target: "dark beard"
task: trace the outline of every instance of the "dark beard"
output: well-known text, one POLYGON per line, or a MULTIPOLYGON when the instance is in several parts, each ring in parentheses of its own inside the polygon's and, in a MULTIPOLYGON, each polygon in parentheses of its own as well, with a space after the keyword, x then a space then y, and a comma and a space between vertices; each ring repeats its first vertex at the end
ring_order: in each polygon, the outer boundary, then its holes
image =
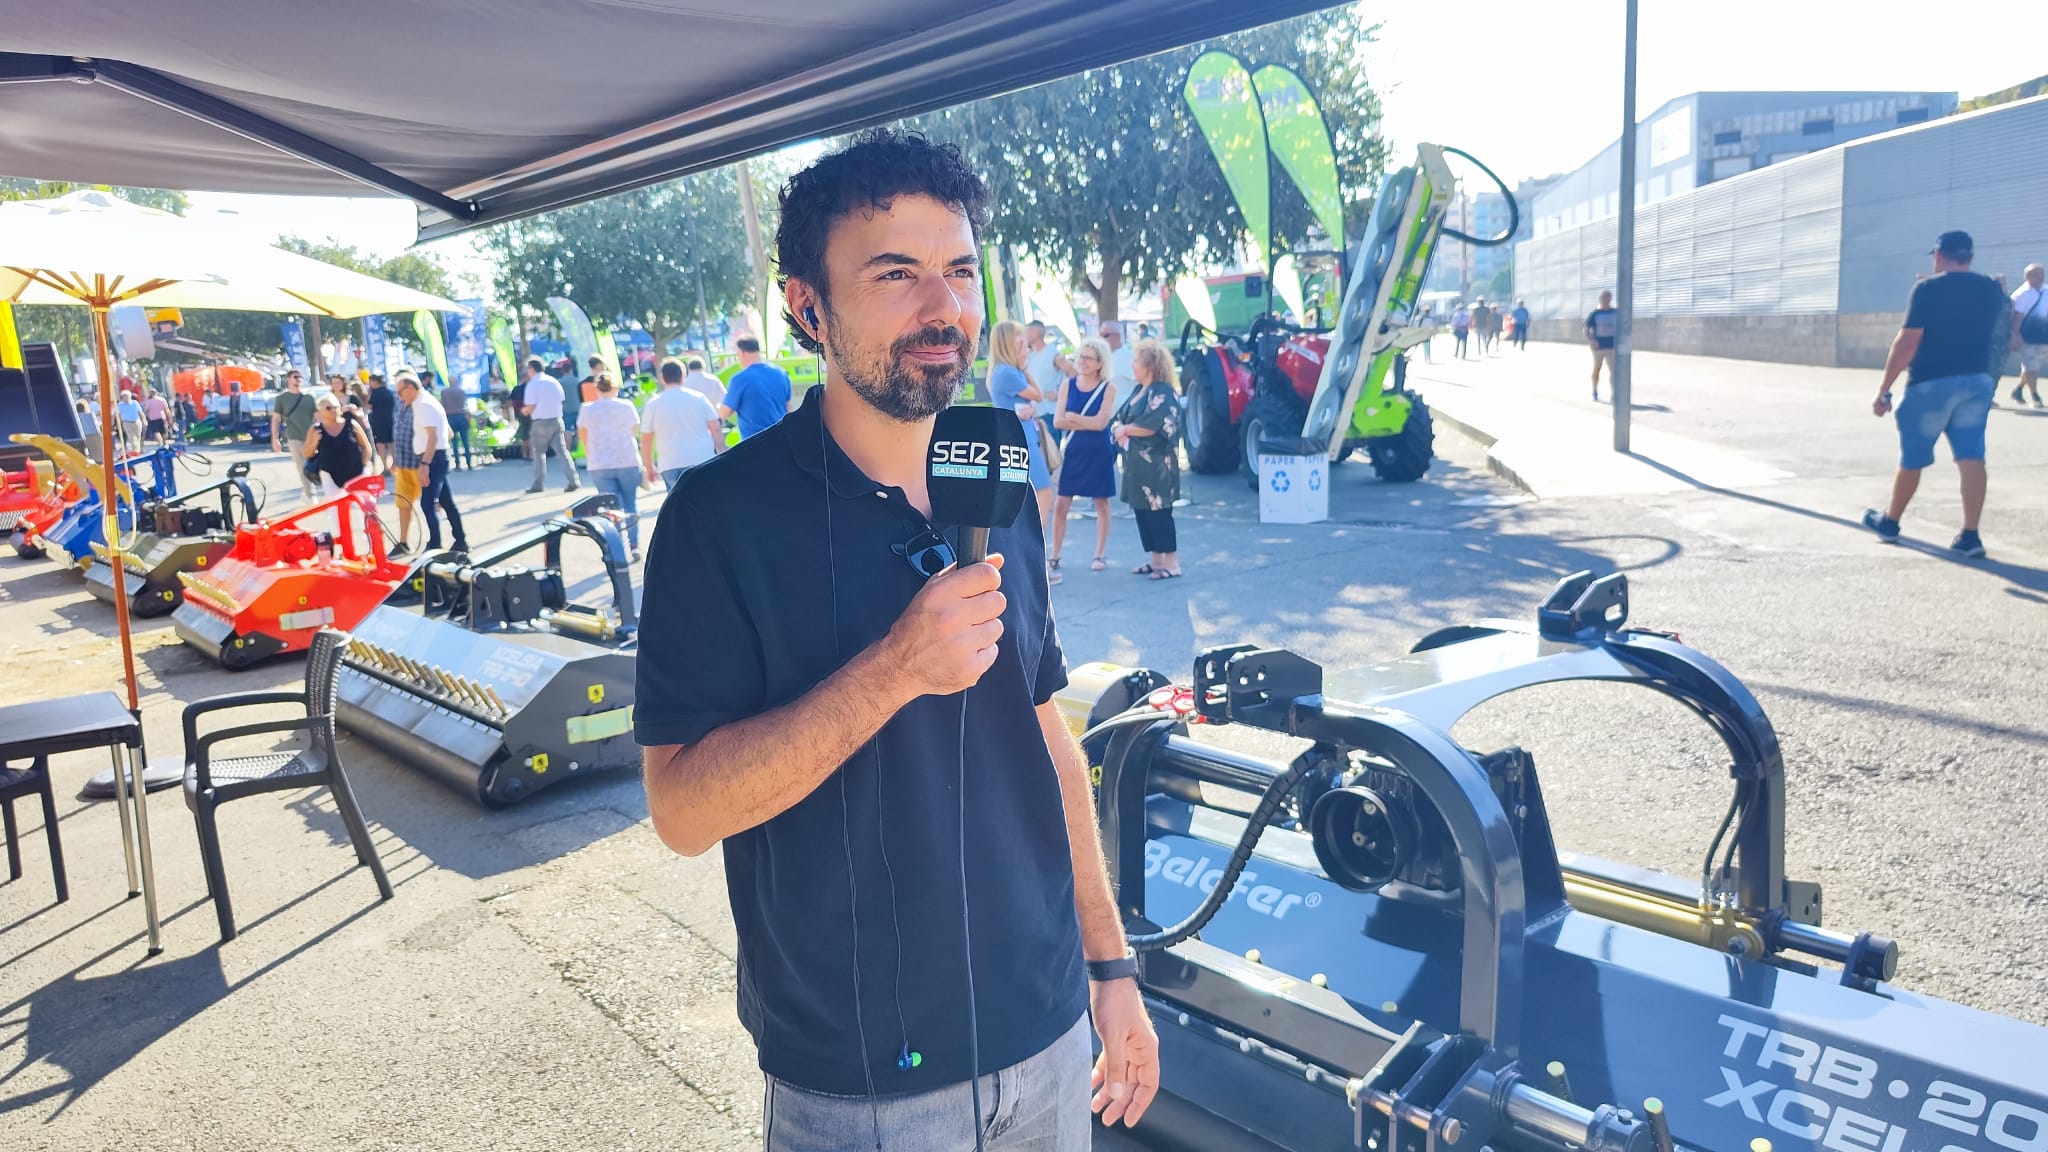
POLYGON ((850 387, 877 411, 899 422, 914 423, 930 418, 953 403, 959 397, 971 367, 972 347, 961 330, 950 326, 941 330, 927 330, 896 341, 888 350, 885 370, 879 377, 854 365, 835 347, 827 347, 833 363, 850 387), (903 359, 912 350, 947 346, 955 348, 960 353, 954 366, 924 366, 903 359))

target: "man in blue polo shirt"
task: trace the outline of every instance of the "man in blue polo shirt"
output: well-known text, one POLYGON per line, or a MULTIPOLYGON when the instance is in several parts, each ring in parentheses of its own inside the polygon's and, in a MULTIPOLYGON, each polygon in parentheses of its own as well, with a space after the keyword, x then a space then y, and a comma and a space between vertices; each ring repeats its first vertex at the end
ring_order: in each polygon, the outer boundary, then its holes
POLYGON ((766 1076, 764 1139, 770 1152, 957 1147, 1085 1152, 1091 1104, 1107 1122, 1137 1123, 1159 1084, 1157 1041, 1143 1005, 1100 851, 1085 758, 1051 699, 1067 678, 1049 604, 1036 508, 989 532, 989 561, 958 568, 945 525, 931 523, 925 464, 933 420, 964 384, 982 328, 980 246, 987 191, 952 148, 880 129, 796 175, 782 191, 778 251, 788 315, 799 342, 825 356, 826 379, 789 418, 679 477, 649 544, 634 714, 653 826, 666 845, 692 856, 721 843, 739 950, 738 1005, 766 1076), (1104 1047, 1090 1100, 1090 1014, 1104 1047))
POLYGON ((760 344, 752 337, 742 337, 736 343, 742 367, 728 384, 719 411, 721 417, 736 418, 741 439, 747 439, 777 424, 787 415, 792 394, 792 382, 784 370, 763 360, 760 344))

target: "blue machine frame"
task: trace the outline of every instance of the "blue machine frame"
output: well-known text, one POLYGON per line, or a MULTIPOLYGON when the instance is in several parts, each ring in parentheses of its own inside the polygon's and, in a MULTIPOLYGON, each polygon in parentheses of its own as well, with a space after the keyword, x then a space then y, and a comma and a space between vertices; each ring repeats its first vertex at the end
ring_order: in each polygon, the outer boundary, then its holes
POLYGON ((1330 677, 1293 653, 1242 646, 1207 651, 1197 662, 1195 692, 1204 715, 1314 741, 1291 766, 1276 765, 1192 739, 1170 718, 1123 727, 1089 743, 1102 768, 1098 799, 1111 875, 1134 936, 1216 905, 1200 934, 1143 956, 1141 981, 1165 1050, 1162 1099, 1144 1124, 1180 1147, 1362 1148, 1377 1152, 1475 1152, 1485 1146, 1645 1150, 1674 1141, 1696 1149, 1859 1152, 2048 1152, 2048 1030, 1892 987, 1897 952, 1884 938, 1818 928, 1818 890, 1783 877, 1783 769, 1776 735, 1757 700, 1721 665, 1666 635, 1626 629, 1626 583, 1582 573, 1564 582, 1529 624, 1498 620, 1432 634, 1405 657, 1330 677), (1687 705, 1727 744, 1739 799, 1732 852, 1693 889, 1683 881, 1582 857, 1560 865, 1532 761, 1518 750, 1478 757, 1445 735, 1474 706, 1518 688, 1575 679, 1640 684, 1687 705), (1338 884, 1322 864, 1308 818, 1314 798, 1355 778, 1362 764, 1407 780, 1441 817, 1458 865, 1454 890, 1338 884), (1566 877, 1586 877, 1745 925, 1719 950, 1571 906, 1566 877), (1247 860, 1229 859, 1250 824, 1276 811, 1284 787, 1295 815, 1261 828, 1247 860))

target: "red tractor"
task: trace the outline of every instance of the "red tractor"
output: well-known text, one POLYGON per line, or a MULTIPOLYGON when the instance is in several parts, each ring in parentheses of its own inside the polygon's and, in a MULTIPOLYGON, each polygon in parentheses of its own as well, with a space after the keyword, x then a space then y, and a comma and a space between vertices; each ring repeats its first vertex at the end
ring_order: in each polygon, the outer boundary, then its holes
MULTIPOLYGON (((1221 473, 1236 469, 1256 488, 1260 444, 1299 438, 1330 344, 1330 331, 1298 327, 1267 313, 1255 318, 1246 334, 1215 336, 1215 344, 1194 342, 1199 326, 1191 322, 1183 331, 1180 354, 1186 440, 1191 467, 1199 473, 1221 473)), ((1417 481, 1427 470, 1433 453, 1433 425, 1427 408, 1416 399, 1390 435, 1348 440, 1334 459, 1345 460, 1362 444, 1379 478, 1387 482, 1417 481)), ((1405 360, 1396 356, 1392 365, 1397 395, 1405 383, 1405 360)), ((1311 447, 1303 454, 1320 454, 1321 447, 1311 447)))

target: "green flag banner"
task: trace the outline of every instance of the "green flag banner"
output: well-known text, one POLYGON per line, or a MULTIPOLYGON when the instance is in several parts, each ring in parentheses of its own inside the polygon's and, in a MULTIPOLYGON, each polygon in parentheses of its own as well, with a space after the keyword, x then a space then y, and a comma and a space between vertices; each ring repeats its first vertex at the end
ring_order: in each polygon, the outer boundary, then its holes
POLYGON ((572 374, 578 380, 587 369, 589 359, 598 354, 594 329, 587 315, 581 307, 565 297, 549 297, 545 300, 556 319, 564 340, 570 345, 574 359, 572 374))
POLYGON ((1262 266, 1268 263, 1271 239, 1268 137, 1249 71, 1243 61, 1228 52, 1210 51, 1198 58, 1190 68, 1183 95, 1219 165, 1249 231, 1262 266))
POLYGON ((519 380, 516 358, 516 346, 512 336, 510 323, 503 316, 492 316, 488 323, 489 341, 497 360, 503 387, 508 390, 519 380))
POLYGON ((413 314, 413 328, 422 345, 428 366, 435 372, 438 385, 444 387, 449 383, 441 318, 438 313, 420 309, 413 314))
POLYGON ((1252 81, 1264 119, 1267 141, 1273 155, 1301 192, 1315 218, 1335 248, 1343 249, 1345 238, 1339 180, 1333 144, 1326 121, 1312 90, 1300 76, 1282 65, 1266 65, 1253 74, 1252 81))
POLYGON ((607 326, 595 329, 595 340, 597 348, 597 355, 604 361, 607 371, 612 378, 616 386, 623 387, 624 380, 615 340, 607 326))

